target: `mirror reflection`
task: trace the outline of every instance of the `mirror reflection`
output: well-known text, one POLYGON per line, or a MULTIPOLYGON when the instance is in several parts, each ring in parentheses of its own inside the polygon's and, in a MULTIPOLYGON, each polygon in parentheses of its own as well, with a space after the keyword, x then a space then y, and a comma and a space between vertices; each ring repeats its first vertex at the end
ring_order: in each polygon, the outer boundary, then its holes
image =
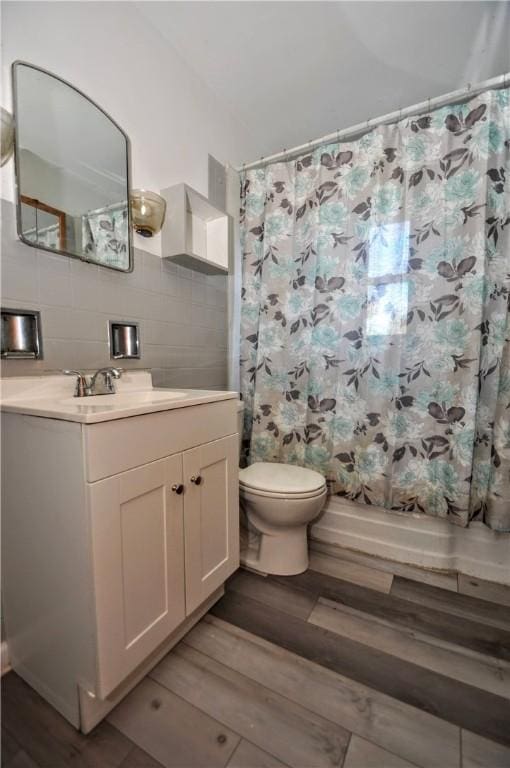
POLYGON ((131 251, 129 217, 128 141, 124 133, 98 106, 70 85, 37 67, 23 63, 14 63, 13 68, 16 129, 16 166, 18 190, 18 232, 22 240, 36 247, 67 254, 112 268, 127 271, 131 268, 131 251))

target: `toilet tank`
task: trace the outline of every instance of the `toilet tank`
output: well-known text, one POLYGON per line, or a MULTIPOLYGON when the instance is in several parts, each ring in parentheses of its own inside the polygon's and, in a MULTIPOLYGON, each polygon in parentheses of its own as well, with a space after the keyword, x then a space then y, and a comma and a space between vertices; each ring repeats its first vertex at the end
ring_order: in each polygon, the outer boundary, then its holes
POLYGON ((238 403, 238 412, 237 416, 238 422, 239 444, 239 456, 241 455, 242 439, 243 434, 244 412, 244 404, 241 400, 238 403))

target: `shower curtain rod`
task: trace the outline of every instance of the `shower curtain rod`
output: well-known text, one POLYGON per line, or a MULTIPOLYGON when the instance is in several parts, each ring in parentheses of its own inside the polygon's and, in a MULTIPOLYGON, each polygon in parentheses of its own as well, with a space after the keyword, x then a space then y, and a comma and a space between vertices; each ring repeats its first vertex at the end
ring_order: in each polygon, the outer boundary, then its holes
POLYGON ((258 160, 242 165, 234 170, 239 172, 263 166, 279 160, 287 159, 331 142, 357 138, 377 126, 395 122, 405 117, 420 114, 424 112, 461 101, 467 96, 471 97, 487 90, 503 88, 510 84, 510 72, 484 81, 473 86, 468 83, 465 88, 454 91, 438 97, 428 99, 405 109, 400 109, 377 118, 371 119, 348 128, 336 131, 320 138, 266 157, 262 157, 258 160))

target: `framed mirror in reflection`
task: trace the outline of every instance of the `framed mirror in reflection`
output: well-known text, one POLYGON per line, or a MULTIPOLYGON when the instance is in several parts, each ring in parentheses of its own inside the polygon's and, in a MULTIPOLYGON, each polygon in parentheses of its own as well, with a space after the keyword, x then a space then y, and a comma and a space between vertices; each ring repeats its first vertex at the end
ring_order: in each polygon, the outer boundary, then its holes
POLYGON ((129 139, 108 114, 75 87, 45 70, 24 62, 15 62, 12 66, 15 127, 15 167, 17 186, 17 223, 19 238, 30 246, 71 256, 110 268, 128 272, 132 270, 132 251, 129 201, 129 139))

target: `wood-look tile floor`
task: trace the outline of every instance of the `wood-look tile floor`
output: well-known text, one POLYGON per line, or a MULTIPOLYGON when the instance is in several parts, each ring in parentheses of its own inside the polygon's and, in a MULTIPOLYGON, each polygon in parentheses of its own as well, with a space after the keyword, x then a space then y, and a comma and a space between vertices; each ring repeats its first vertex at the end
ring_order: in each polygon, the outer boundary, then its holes
POLYGON ((510 768, 510 589, 471 578, 431 572, 347 552, 340 559, 323 547, 311 555, 310 570, 296 577, 262 577, 241 569, 229 581, 226 594, 201 621, 88 737, 78 733, 12 672, 3 678, 2 765, 6 768, 246 768, 404 768, 510 768))

